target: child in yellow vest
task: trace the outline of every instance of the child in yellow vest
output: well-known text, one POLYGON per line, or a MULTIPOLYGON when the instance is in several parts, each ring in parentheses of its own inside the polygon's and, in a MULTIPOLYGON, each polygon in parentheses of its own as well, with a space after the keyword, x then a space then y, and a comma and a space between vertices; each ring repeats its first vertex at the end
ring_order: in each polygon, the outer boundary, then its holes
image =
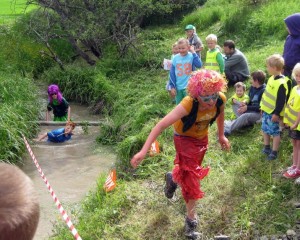
POLYGON ((278 54, 275 54, 269 57, 268 57, 266 62, 268 72, 271 76, 268 81, 265 91, 264 91, 260 105, 262 112, 262 128, 264 140, 264 147, 261 152, 267 155, 267 160, 276 160, 281 138, 280 135, 280 123, 282 120, 283 115, 286 101, 287 91, 287 84, 285 78, 285 76, 281 74, 284 66, 284 60, 282 56, 278 54), (271 150, 270 143, 270 139, 273 135, 273 145, 271 150))
POLYGON ((233 115, 232 113, 231 119, 234 119, 240 116, 242 114, 238 112, 238 110, 242 104, 248 104, 250 100, 249 96, 246 93, 246 86, 245 84, 241 82, 237 82, 234 86, 235 90, 235 94, 229 99, 229 101, 232 105, 233 115))
POLYGON ((288 167, 287 171, 282 175, 287 178, 293 178, 291 179, 298 178, 295 183, 300 183, 300 169, 300 112, 300 63, 297 63, 294 68, 292 74, 293 78, 296 80, 297 85, 292 89, 287 105, 285 109, 284 119, 284 123, 289 127, 289 135, 292 140, 293 148, 293 161, 292 166, 288 167))
POLYGON ((222 75, 224 72, 224 68, 225 68, 223 55, 222 54, 217 46, 217 36, 213 34, 209 34, 206 38, 206 39, 208 50, 206 54, 205 69, 214 70, 220 72, 222 75))

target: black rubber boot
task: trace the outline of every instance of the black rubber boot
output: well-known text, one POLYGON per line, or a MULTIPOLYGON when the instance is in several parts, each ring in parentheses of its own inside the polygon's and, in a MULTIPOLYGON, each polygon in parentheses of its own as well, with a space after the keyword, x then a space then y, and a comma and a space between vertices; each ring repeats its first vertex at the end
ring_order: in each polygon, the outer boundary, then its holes
POLYGON ((173 181, 172 177, 172 173, 171 172, 167 172, 165 175, 165 179, 166 183, 164 189, 165 196, 170 199, 172 198, 174 194, 176 189, 177 189, 177 184, 173 181))
POLYGON ((195 240, 200 239, 201 234, 198 232, 196 230, 198 223, 198 221, 196 220, 192 220, 187 217, 186 216, 185 225, 185 235, 188 239, 192 239, 195 240))

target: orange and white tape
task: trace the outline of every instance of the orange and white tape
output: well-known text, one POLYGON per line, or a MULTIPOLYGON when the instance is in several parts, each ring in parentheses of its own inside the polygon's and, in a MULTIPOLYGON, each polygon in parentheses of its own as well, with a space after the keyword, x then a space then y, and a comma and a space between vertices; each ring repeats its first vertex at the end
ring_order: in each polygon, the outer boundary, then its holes
POLYGON ((64 219, 70 230, 76 240, 82 240, 82 239, 79 235, 73 224, 68 216, 66 212, 63 208, 61 204, 53 190, 49 183, 40 166, 31 149, 31 148, 24 135, 23 134, 23 139, 25 143, 27 149, 37 169, 45 183, 55 203, 61 214, 63 219, 64 219))

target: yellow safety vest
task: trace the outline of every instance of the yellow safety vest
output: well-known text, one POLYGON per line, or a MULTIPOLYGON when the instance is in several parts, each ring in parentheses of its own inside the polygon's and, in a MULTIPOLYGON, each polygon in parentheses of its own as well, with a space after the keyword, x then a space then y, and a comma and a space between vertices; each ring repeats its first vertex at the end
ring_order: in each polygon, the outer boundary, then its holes
POLYGON ((220 72, 220 68, 218 63, 217 60, 217 55, 219 52, 219 50, 217 49, 213 51, 207 51, 205 64, 203 65, 205 65, 205 69, 214 70, 220 72))
MULTIPOLYGON (((282 78, 274 80, 274 76, 273 76, 269 78, 266 88, 262 96, 261 102, 260 104, 261 110, 269 114, 271 114, 274 110, 276 106, 277 95, 279 87, 283 84, 286 90, 286 94, 287 92, 287 82, 285 78, 282 78)), ((284 107, 280 113, 280 116, 283 116, 284 114, 284 107)))
MULTIPOLYGON (((295 123, 298 116, 298 114, 300 111, 300 92, 296 92, 299 91, 300 91, 300 88, 298 91, 298 86, 296 86, 292 89, 286 108, 285 107, 284 119, 284 123, 285 123, 289 126, 291 126, 295 123)), ((300 131, 300 125, 299 123, 296 129, 296 130, 300 131)))

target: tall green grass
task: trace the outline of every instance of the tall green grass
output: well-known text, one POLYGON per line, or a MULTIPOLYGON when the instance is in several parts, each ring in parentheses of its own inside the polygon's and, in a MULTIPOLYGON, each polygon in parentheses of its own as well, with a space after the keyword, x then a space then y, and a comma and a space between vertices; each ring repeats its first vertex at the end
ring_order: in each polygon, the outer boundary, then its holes
POLYGON ((37 96, 35 95, 36 89, 32 80, 15 75, 11 75, 3 72, 1 72, 0 81, 0 145, 0 161, 16 163, 22 162, 21 156, 24 151, 24 145, 22 137, 22 134, 30 138, 34 136, 38 127, 34 122, 38 117, 39 105, 37 101, 37 96))

